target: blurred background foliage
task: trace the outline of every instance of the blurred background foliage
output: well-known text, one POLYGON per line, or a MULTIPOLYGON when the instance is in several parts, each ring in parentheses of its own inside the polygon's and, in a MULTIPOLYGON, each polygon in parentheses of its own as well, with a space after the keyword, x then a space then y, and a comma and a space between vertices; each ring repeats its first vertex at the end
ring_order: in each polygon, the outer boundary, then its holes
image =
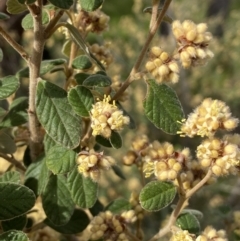
MULTIPOLYGON (((176 91, 183 106, 186 116, 206 97, 216 98, 225 101, 230 107, 234 116, 240 118, 240 0, 210 0, 206 1, 180 0, 173 0, 168 13, 174 19, 183 20, 190 19, 197 23, 204 22, 208 23, 209 31, 213 33, 214 38, 209 48, 214 52, 215 56, 207 65, 193 68, 186 70, 182 69, 179 83, 171 87, 176 91)), ((101 44, 108 42, 114 61, 107 71, 108 75, 113 78, 119 78, 122 82, 126 79, 146 38, 148 30, 150 15, 142 12, 144 8, 149 6, 152 1, 146 0, 106 0, 102 9, 110 18, 109 31, 102 35, 90 34, 87 40, 91 43, 97 42, 101 44)), ((172 142, 177 148, 190 147, 194 156, 196 146, 200 144, 201 138, 185 138, 167 135, 156 128, 142 115, 143 111, 142 102, 146 93, 146 85, 143 80, 137 80, 128 89, 129 100, 123 103, 124 107, 133 117, 137 126, 135 130, 125 130, 123 134, 124 148, 117 151, 109 151, 116 159, 126 176, 128 181, 124 181, 110 174, 101 180, 100 200, 105 204, 117 197, 122 196, 128 199, 132 190, 141 190, 140 175, 136 167, 123 167, 120 160, 129 148, 134 137, 141 134, 146 134, 151 141, 155 140, 172 142), (127 184, 129 191, 125 191, 127 184)), ((203 228, 210 223, 217 229, 223 228, 229 231, 230 240, 234 240, 232 232, 236 227, 233 218, 233 211, 240 210, 240 182, 238 177, 223 177, 214 184, 198 192, 190 202, 190 208, 200 209, 204 214, 204 218, 200 220, 203 228)), ((24 66, 24 62, 20 58, 1 38, 0 45, 5 54, 1 65, 0 76, 12 74, 24 66)), ((156 45, 172 53, 176 47, 176 43, 171 32, 171 26, 167 23, 163 23, 153 41, 152 46, 156 45)), ((57 32, 47 43, 44 53, 44 59, 64 57, 61 53, 61 49, 64 43, 64 35, 57 32)), ((18 22, 21 16, 13 20, 3 23, 17 40, 27 46, 31 43, 31 32, 23 32, 18 22)), ((171 210, 170 208, 153 214, 155 219, 149 219, 149 214, 144 221, 144 225, 147 229, 147 236, 158 230, 159 224, 171 210)), ((57 82, 64 79, 63 74, 54 74, 48 77, 57 82)), ((27 95, 27 86, 18 91, 17 95, 27 95)), ((5 4, 3 0, 0 4, 0 10, 4 11, 5 4)), ((239 134, 240 126, 234 132, 239 134)), ((22 80, 24 84, 28 80, 22 80)))

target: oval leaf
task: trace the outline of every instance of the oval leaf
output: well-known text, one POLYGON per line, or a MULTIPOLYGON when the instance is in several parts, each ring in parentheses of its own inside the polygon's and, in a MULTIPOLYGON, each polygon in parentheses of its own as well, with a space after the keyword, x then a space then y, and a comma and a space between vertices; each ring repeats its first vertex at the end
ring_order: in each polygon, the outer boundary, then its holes
POLYGON ((82 85, 85 79, 87 79, 90 75, 91 74, 83 73, 77 73, 74 77, 78 85, 82 85))
MULTIPOLYGON (((34 25, 33 22, 33 18, 31 14, 30 13, 28 14, 22 19, 22 24, 21 22, 22 27, 26 30, 31 29, 33 29, 34 25)), ((48 23, 49 21, 49 16, 47 12, 48 11, 43 11, 42 14, 42 24, 44 25, 48 23)))
POLYGON ((20 84, 18 80, 15 76, 8 76, 1 79, 0 80, 0 100, 4 99, 8 97, 12 94, 18 89, 20 84))
POLYGON ((84 70, 88 69, 92 67, 92 64, 88 57, 85 55, 81 55, 77 57, 73 60, 72 65, 72 67, 76 69, 84 70))
POLYGON ((97 74, 93 75, 92 75, 88 77, 88 78, 84 80, 83 85, 85 86, 89 86, 93 87, 91 86, 100 87, 106 87, 111 85, 111 80, 108 76, 97 74))
POLYGON ((123 173, 122 169, 116 165, 115 165, 111 167, 113 168, 112 169, 115 174, 120 178, 124 180, 126 180, 126 178, 123 173))
POLYGON ((197 234, 200 232, 200 225, 198 219, 193 215, 189 213, 186 213, 182 214, 177 218, 176 225, 180 227, 183 230, 187 230, 190 232, 188 233, 197 234))
POLYGON ((38 82, 36 103, 37 109, 37 114, 40 122, 43 126, 50 137, 57 142, 67 148, 73 149, 79 145, 81 134, 81 121, 80 117, 76 115, 72 109, 70 104, 68 103, 67 94, 63 89, 47 81, 42 80, 38 82))
POLYGON ((141 190, 139 198, 141 206, 143 208, 148 211, 157 211, 169 205, 173 200, 176 194, 176 188, 172 183, 156 181, 154 181, 149 183, 141 190))
POLYGON ((111 148, 112 146, 109 140, 110 139, 107 139, 100 135, 97 135, 95 138, 96 142, 101 145, 105 147, 111 148))
POLYGON ((25 226, 27 222, 27 218, 26 215, 22 215, 22 216, 17 217, 10 220, 4 221, 1 222, 1 225, 4 231, 15 230, 23 230, 23 229, 25 226))
POLYGON ((70 189, 71 194, 74 201, 79 207, 84 208, 89 208, 93 206, 97 199, 98 188, 98 184, 97 183, 92 181, 90 178, 87 178, 83 177, 78 171, 76 167, 71 173, 69 173, 67 180, 69 189, 70 189))
POLYGON ((19 97, 13 101, 8 112, 4 117, 0 123, 0 128, 3 127, 9 127, 16 126, 24 124, 28 121, 28 116, 27 112, 28 106, 28 99, 25 97, 19 97))
POLYGON ((86 11, 93 11, 97 9, 102 5, 103 1, 104 0, 79 0, 80 2, 81 8, 86 11))
POLYGON ((50 3, 59 8, 64 9, 68 9, 72 6, 73 2, 73 0, 49 0, 50 3))
POLYGON ((21 4, 16 0, 8 0, 6 3, 7 7, 7 11, 11 14, 18 14, 25 11, 26 9, 27 11, 27 6, 23 4, 21 4))
POLYGON ((15 142, 13 138, 9 132, 10 132, 10 129, 2 129, 4 130, 0 130, 0 152, 8 154, 13 154, 16 150, 17 149, 16 146, 15 142))
POLYGON ((118 149, 122 147, 122 139, 119 133, 114 131, 112 131, 111 135, 109 140, 113 148, 118 149))
POLYGON ((24 4, 31 4, 35 2, 37 0, 18 0, 19 3, 24 4))
POLYGON ((89 112, 91 109, 94 102, 94 98, 90 90, 82 86, 76 86, 69 91, 68 98, 69 102, 73 108, 74 111, 79 115, 83 117, 89 117, 89 112))
POLYGON ((9 171, 7 172, 6 172, 2 175, 0 177, 0 182, 9 182, 20 183, 20 173, 16 171, 9 171))
MULTIPOLYGON (((6 20, 10 18, 9 15, 6 14, 2 12, 0 12, 0 20, 6 20)), ((0 57, 0 62, 2 60, 0 57)), ((0 51, 1 53, 1 49, 0 51)))
POLYGON ((100 212, 104 211, 104 207, 102 203, 98 200, 97 200, 94 205, 94 206, 89 209, 90 213, 91 211, 92 216, 97 216, 100 212))
POLYGON ((71 150, 65 148, 59 145, 56 145, 51 148, 46 155, 46 160, 47 166, 51 172, 52 171, 55 174, 61 174, 69 172, 76 166, 76 161, 77 153, 71 150))
POLYGON ((123 198, 118 198, 120 199, 117 199, 113 201, 106 206, 105 210, 108 210, 115 214, 119 214, 124 211, 130 210, 131 209, 131 205, 130 204, 128 200, 127 202, 127 200, 123 198))
POLYGON ((12 230, 11 231, 5 232, 1 234, 0 235, 0 240, 3 241, 29 241, 29 240, 26 234, 20 231, 12 230))
POLYGON ((175 92, 168 86, 164 84, 159 85, 153 80, 148 80, 148 92, 146 98, 143 103, 145 112, 146 115, 149 119, 156 127, 161 129, 165 132, 171 134, 175 134, 180 128, 180 124, 177 122, 180 121, 184 118, 184 114, 179 100, 175 92))
POLYGON ((43 208, 46 214, 48 219, 54 224, 58 226, 61 225, 65 225, 70 219, 73 213, 74 209, 74 204, 69 191, 67 187, 66 179, 64 176, 60 175, 53 175, 50 177, 42 196, 42 198, 43 208))
POLYGON ((87 226, 89 223, 89 219, 87 215, 83 210, 75 209, 74 212, 69 221, 67 224, 61 226, 57 226, 47 219, 44 220, 44 223, 51 227, 53 229, 60 233, 65 234, 74 234, 82 232, 87 226))
POLYGON ((34 206, 35 202, 35 196, 32 190, 22 185, 14 183, 6 182, 0 182, 0 220, 7 220, 21 215, 25 213, 31 209, 34 206))

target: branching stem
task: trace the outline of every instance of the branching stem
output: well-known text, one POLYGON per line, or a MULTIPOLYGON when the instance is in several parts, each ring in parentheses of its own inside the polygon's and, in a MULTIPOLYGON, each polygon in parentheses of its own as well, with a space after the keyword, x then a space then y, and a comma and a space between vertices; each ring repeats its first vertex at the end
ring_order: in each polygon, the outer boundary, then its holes
POLYGON ((144 57, 155 34, 163 19, 170 4, 172 0, 166 0, 164 4, 163 8, 154 24, 150 27, 150 30, 148 36, 144 45, 130 73, 130 74, 121 87, 113 97, 113 100, 118 100, 118 99, 124 92, 128 87, 134 80, 133 76, 138 72, 143 61, 144 57))
POLYGON ((11 157, 3 153, 0 153, 0 157, 4 159, 15 166, 19 169, 25 172, 26 170, 26 169, 20 162, 16 160, 13 156, 11 157))

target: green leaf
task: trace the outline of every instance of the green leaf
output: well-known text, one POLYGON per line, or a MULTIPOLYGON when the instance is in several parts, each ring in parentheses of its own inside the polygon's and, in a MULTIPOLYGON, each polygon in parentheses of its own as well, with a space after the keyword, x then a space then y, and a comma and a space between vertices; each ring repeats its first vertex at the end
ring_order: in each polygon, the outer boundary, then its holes
POLYGON ((67 180, 69 189, 74 202, 80 207, 83 208, 89 208, 93 206, 97 199, 98 188, 98 184, 97 183, 92 181, 92 179, 83 177, 78 171, 76 167, 71 173, 69 173, 67 180))
POLYGON ((61 88, 47 81, 42 80, 38 82, 37 91, 36 104, 37 108, 36 109, 39 120, 45 129, 47 133, 53 140, 67 148, 73 149, 78 146, 80 142, 81 132, 81 121, 80 117, 76 115, 68 102, 67 96, 67 92, 61 88))
POLYGON ((45 153, 46 155, 48 152, 52 147, 57 145, 57 143, 46 133, 45 132, 44 141, 43 139, 45 153))
POLYGON ((148 211, 157 211, 169 205, 173 200, 176 194, 176 188, 172 183, 157 181, 153 181, 144 186, 145 187, 141 190, 139 198, 142 208, 148 211))
POLYGON ((25 186, 29 187, 34 192, 36 196, 40 195, 43 191, 48 181, 49 177, 49 171, 47 167, 45 158, 44 156, 40 156, 37 160, 30 165, 29 166, 25 174, 25 186))
MULTIPOLYGON (((28 14, 22 19, 22 23, 21 24, 23 28, 23 29, 27 30, 29 29, 33 29, 34 26, 33 19, 32 15, 30 13, 28 14)), ((49 16, 47 12, 48 11, 43 11, 42 16, 42 24, 44 25, 48 23, 50 19, 49 20, 49 16)))
POLYGON ((102 137, 104 136, 98 135, 97 135, 95 139, 97 143, 105 147, 111 148, 112 146, 109 140, 109 139, 102 137))
POLYGON ((112 169, 116 175, 120 178, 124 180, 126 180, 126 178, 123 173, 121 167, 120 169, 117 165, 113 165, 115 166, 112 166, 112 169))
POLYGON ((60 233, 65 234, 74 234, 82 232, 86 228, 89 223, 89 219, 87 215, 83 210, 75 209, 74 212, 69 221, 67 224, 61 226, 57 226, 47 219, 44 220, 44 223, 49 226, 53 229, 60 233))
POLYGON ((19 184, 8 182, 0 182, 0 220, 7 220, 21 215, 27 212, 28 211, 34 206, 35 202, 35 196, 32 190, 31 190, 25 186, 19 184))
POLYGON ((89 56, 83 55, 81 55, 77 57, 73 60, 72 65, 73 68, 81 70, 86 70, 92 67, 92 64, 88 57, 89 56))
POLYGON ((75 112, 80 116, 85 117, 89 117, 89 112, 91 109, 94 102, 94 98, 90 90, 82 86, 76 86, 69 91, 68 95, 68 99, 70 104, 75 112))
POLYGON ((104 211, 104 207, 102 203, 98 200, 97 200, 93 206, 94 207, 89 208, 89 210, 93 216, 95 216, 99 214, 100 212, 104 211))
POLYGON ((63 174, 71 171, 76 165, 76 163, 77 153, 72 150, 67 149, 59 145, 56 145, 51 148, 46 155, 46 159, 47 167, 50 168, 48 169, 54 173, 52 174, 63 174))
MULTIPOLYGON (((70 58, 71 51, 71 47, 73 42, 72 40, 67 40, 63 45, 62 50, 61 50, 64 55, 68 58, 70 58)), ((82 52, 82 49, 79 48, 76 53, 75 56, 78 56, 84 54, 83 50, 82 52)))
POLYGON ((176 225, 178 226, 183 230, 187 230, 190 232, 188 233, 197 234, 200 232, 200 225, 198 219, 193 215, 189 213, 184 213, 186 214, 182 214, 177 218, 176 225))
MULTIPOLYGON (((10 18, 9 15, 6 14, 2 12, 0 12, 0 20, 6 20, 10 18)), ((1 55, 2 57, 2 50, 0 49, 1 54, 0 55, 0 62, 2 60, 1 55)))
POLYGON ((16 171, 8 171, 6 172, 0 176, 0 182, 7 182, 20 183, 20 173, 16 171))
POLYGON ((74 210, 74 204, 72 199, 68 188, 67 187, 66 179, 64 176, 60 175, 51 175, 44 191, 42 195, 42 200, 43 208, 45 212, 47 217, 53 224, 57 226, 64 225, 69 222, 74 210))
POLYGON ((104 0, 79 0, 80 4, 82 9, 86 11, 93 11, 97 9, 102 5, 103 1, 104 0))
POLYGON ((0 123, 0 128, 16 126, 24 124, 28 121, 28 116, 27 112, 28 106, 28 98, 26 97, 19 97, 13 101, 8 112, 4 117, 0 123))
MULTIPOLYGON (((55 67, 63 64, 67 62, 65 61, 67 60, 60 58, 59 59, 47 60, 42 61, 41 63, 40 72, 40 76, 41 76, 47 73, 52 71, 55 67)), ((29 78, 29 69, 30 68, 26 67, 17 72, 16 76, 20 78, 29 78)))
POLYGON ((189 213, 193 215, 198 219, 204 218, 203 217, 203 213, 198 210, 192 209, 185 209, 180 213, 183 214, 189 213))
POLYGON ((7 11, 11 14, 18 14, 25 11, 26 9, 27 11, 27 6, 23 4, 21 4, 16 0, 7 0, 7 4, 6 2, 7 7, 7 11))
POLYGON ((0 49, 0 63, 3 59, 3 52, 1 48, 0 49))
POLYGON ((108 210, 115 214, 119 214, 124 211, 130 210, 131 209, 131 205, 130 204, 128 200, 127 202, 127 200, 123 198, 118 198, 120 199, 117 199, 113 201, 106 206, 105 210, 108 210))
POLYGON ((85 79, 89 77, 90 75, 91 74, 83 73, 77 73, 74 77, 78 85, 82 85, 85 79))
POLYGON ((68 9, 72 6, 73 2, 73 0, 49 0, 50 3, 59 8, 64 9, 68 9))
POLYGON ((16 150, 17 149, 16 146, 15 142, 13 138, 9 132, 12 130, 8 129, 3 129, 1 130, 0 131, 0 152, 7 154, 13 154, 16 150))
POLYGON ((10 230, 12 231, 5 232, 1 234, 0 235, 0 240, 3 241, 30 241, 25 233, 21 232, 22 231, 10 230))
POLYGON ((177 122, 180 121, 184 118, 184 114, 181 105, 177 96, 175 92, 168 86, 164 84, 159 85, 153 80, 148 80, 148 92, 146 98, 143 103, 145 112, 146 115, 149 119, 156 127, 161 129, 167 133, 171 134, 175 134, 180 128, 180 124, 177 122))
POLYGON ((111 83, 111 79, 107 76, 98 74, 95 74, 88 77, 88 78, 84 80, 83 84, 84 86, 97 87, 105 87, 110 86, 112 82, 111 83))
POLYGON ((119 133, 114 131, 112 131, 111 135, 109 140, 113 148, 118 149, 122 147, 122 139, 119 133))
POLYGON ((25 226, 27 222, 27 218, 26 215, 22 215, 22 216, 17 217, 10 220, 4 221, 1 222, 1 225, 3 229, 3 231, 16 230, 23 230, 23 229, 25 226))
POLYGON ((15 92, 19 87, 20 84, 18 80, 15 76, 8 76, 1 79, 0 80, 0 100, 3 99, 5 99, 15 92))

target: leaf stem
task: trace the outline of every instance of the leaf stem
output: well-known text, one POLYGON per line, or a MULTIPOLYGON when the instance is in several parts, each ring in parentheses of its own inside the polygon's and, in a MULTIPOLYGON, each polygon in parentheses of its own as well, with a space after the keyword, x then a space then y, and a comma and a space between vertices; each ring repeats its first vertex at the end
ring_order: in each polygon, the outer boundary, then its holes
POLYGON ((134 76, 139 70, 142 63, 145 55, 154 36, 166 13, 167 10, 172 0, 166 0, 164 4, 163 8, 154 24, 151 26, 150 27, 149 33, 145 43, 134 65, 130 73, 130 74, 121 87, 116 93, 113 97, 113 100, 118 100, 118 99, 133 81, 135 79, 134 76))
POLYGON ((29 56, 22 46, 17 43, 4 29, 0 26, 0 34, 8 43, 9 44, 16 50, 27 63, 29 62, 29 56))
POLYGON ((45 42, 44 33, 44 28, 42 24, 42 0, 37 0, 35 5, 28 5, 28 8, 33 18, 34 34, 32 53, 29 63, 30 80, 29 87, 29 119, 30 141, 30 149, 31 157, 34 161, 42 150, 42 138, 40 126, 36 113, 36 106, 35 101, 37 84, 40 72, 40 69, 45 42))
POLYGON ((25 172, 26 170, 26 169, 20 162, 16 160, 13 156, 11 157, 5 154, 1 153, 0 152, 0 157, 6 160, 15 166, 19 169, 25 172))

